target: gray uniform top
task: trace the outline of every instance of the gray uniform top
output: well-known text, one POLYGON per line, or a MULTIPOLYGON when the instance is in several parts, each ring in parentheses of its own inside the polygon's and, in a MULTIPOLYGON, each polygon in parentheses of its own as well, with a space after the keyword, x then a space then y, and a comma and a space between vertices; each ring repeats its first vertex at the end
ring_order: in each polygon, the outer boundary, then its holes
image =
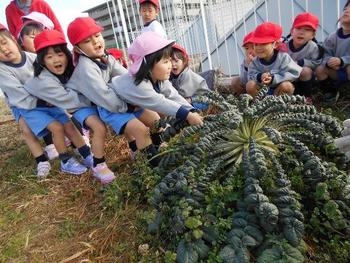
POLYGON ((325 39, 324 44, 325 52, 325 56, 323 60, 323 64, 326 64, 330 57, 336 57, 340 58, 343 62, 343 66, 349 65, 350 63, 350 34, 348 35, 344 35, 341 27, 337 31, 331 34, 325 39))
POLYGON ((149 23, 145 24, 143 28, 142 29, 141 34, 146 33, 144 32, 149 32, 151 31, 156 33, 160 36, 166 39, 167 37, 166 33, 161 23, 155 19, 149 23))
POLYGON ((240 79, 241 85, 246 85, 246 84, 248 81, 248 66, 250 66, 246 64, 246 59, 243 59, 245 60, 241 63, 240 68, 240 73, 239 77, 240 79))
POLYGON ((193 109, 192 105, 187 102, 185 98, 180 95, 172 85, 169 80, 159 82, 158 87, 159 91, 156 91, 151 81, 149 80, 143 80, 140 84, 136 85, 134 82, 134 77, 128 74, 125 74, 119 77, 113 78, 112 83, 112 87, 119 96, 132 105, 136 105, 142 108, 149 109, 163 114, 172 116, 176 116, 185 109, 186 111, 186 117, 189 110, 193 109))
POLYGON ((171 80, 172 85, 176 88, 180 95, 186 98, 191 97, 195 95, 200 95, 210 91, 207 84, 205 79, 196 73, 192 71, 189 67, 186 67, 177 77, 173 77, 171 80))
POLYGON ((108 58, 107 64, 101 63, 94 61, 87 57, 83 56, 79 56, 79 61, 69 81, 65 86, 68 89, 72 89, 82 94, 95 104, 111 112, 127 112, 127 104, 117 96, 110 86, 110 82, 112 77, 127 73, 127 70, 115 60, 113 56, 109 55, 108 58))
POLYGON ((29 93, 35 96, 40 99, 45 101, 57 107, 69 110, 74 111, 82 107, 87 107, 90 105, 90 101, 84 96, 79 94, 75 91, 71 89, 65 89, 64 85, 60 81, 55 75, 50 72, 45 68, 38 77, 33 77, 27 81, 24 87, 29 93))
POLYGON ((309 41, 299 48, 295 48, 293 44, 293 38, 286 43, 286 44, 288 51, 287 50, 288 53, 291 57, 298 65, 303 67, 304 66, 314 69, 319 65, 321 64, 322 60, 322 55, 320 51, 319 47, 315 42, 311 40, 309 41))
POLYGON ((290 56, 286 52, 282 52, 275 50, 274 54, 271 61, 267 62, 257 57, 251 62, 248 68, 248 76, 249 80, 254 80, 261 84, 261 75, 266 72, 268 72, 272 75, 272 79, 271 86, 275 86, 284 81, 293 81, 299 78, 302 68, 294 62, 290 56))
POLYGON ((25 82, 33 76, 34 71, 33 67, 33 63, 36 57, 36 54, 22 52, 22 61, 18 64, 0 62, 0 79, 1 83, 0 87, 4 94, 9 107, 15 107, 25 109, 32 109, 36 107, 37 103, 37 99, 33 96, 28 93, 24 88, 25 82))

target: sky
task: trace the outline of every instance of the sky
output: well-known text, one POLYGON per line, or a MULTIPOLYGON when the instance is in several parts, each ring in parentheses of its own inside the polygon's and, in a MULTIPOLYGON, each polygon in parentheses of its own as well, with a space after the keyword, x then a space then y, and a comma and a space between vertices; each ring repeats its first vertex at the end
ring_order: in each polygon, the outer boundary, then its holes
MULTIPOLYGON (((82 12, 90 8, 100 4, 106 2, 105 0, 45 0, 50 5, 57 17, 63 28, 65 32, 68 25, 75 18, 83 15, 82 12)), ((0 23, 6 24, 5 8, 12 0, 0 0, 0 23)))

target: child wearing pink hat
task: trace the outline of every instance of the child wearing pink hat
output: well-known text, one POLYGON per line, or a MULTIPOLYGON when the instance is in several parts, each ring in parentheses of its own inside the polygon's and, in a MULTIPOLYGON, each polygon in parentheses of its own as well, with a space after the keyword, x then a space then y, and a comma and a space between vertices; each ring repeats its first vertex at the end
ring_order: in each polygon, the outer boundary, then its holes
POLYGON ((301 13, 295 17, 292 27, 291 32, 291 39, 286 42, 287 52, 291 57, 302 69, 299 79, 294 83, 295 87, 295 91, 294 94, 304 95, 309 103, 312 103, 312 98, 313 76, 315 68, 321 63, 323 55, 323 48, 317 44, 317 42, 315 38, 318 25, 318 18, 314 15, 310 13, 301 13))
POLYGON ((347 1, 344 7, 340 20, 341 27, 327 37, 324 42, 325 54, 321 65, 317 67, 315 72, 320 85, 321 90, 324 92, 324 98, 325 102, 330 103, 336 102, 339 96, 339 87, 341 83, 349 82, 350 76, 350 49, 349 51, 350 43, 350 1, 347 1))
POLYGON ((170 79, 171 83, 176 89, 179 93, 182 96, 198 110, 202 110, 207 109, 208 105, 207 104, 192 102, 192 99, 195 99, 196 96, 204 94, 210 91, 206 81, 203 77, 196 73, 191 70, 189 66, 189 56, 185 49, 181 46, 175 43, 172 47, 172 52, 171 56, 172 68, 170 79))
POLYGON ((112 127, 116 134, 125 135, 129 142, 129 146, 133 152, 139 150, 145 153, 150 160, 151 165, 157 165, 157 158, 152 159, 152 156, 156 155, 158 151, 149 134, 149 127, 159 120, 159 115, 151 111, 136 108, 122 100, 113 90, 110 82, 112 78, 127 73, 127 70, 111 55, 105 54, 105 43, 101 32, 103 29, 96 21, 89 17, 79 17, 69 24, 68 29, 68 37, 73 47, 76 65, 74 72, 66 86, 68 88, 73 89, 84 95, 87 99, 91 101, 91 106, 96 105, 101 120, 112 127))
POLYGON ((165 39, 153 32, 147 32, 136 38, 128 50, 128 56, 132 63, 129 69, 129 73, 117 78, 113 78, 112 83, 112 87, 119 96, 129 103, 137 106, 157 112, 163 115, 173 116, 181 120, 187 121, 191 125, 202 124, 202 118, 199 114, 194 112, 193 106, 182 97, 172 85, 169 79, 172 67, 170 57, 174 41, 165 39))
POLYGON ((233 77, 231 83, 231 89, 233 93, 234 94, 238 96, 246 92, 246 91, 245 87, 248 80, 248 67, 252 60, 254 59, 255 55, 254 49, 254 45, 251 41, 254 32, 250 32, 244 37, 242 46, 244 49, 245 57, 243 61, 240 66, 240 75, 238 76, 233 77))
POLYGON ((141 33, 152 31, 158 34, 163 38, 167 38, 166 32, 160 22, 155 19, 157 18, 159 11, 159 4, 158 0, 139 0, 140 9, 140 13, 144 24, 141 33))
POLYGON ((248 94, 254 97, 258 94, 260 88, 264 85, 270 86, 269 87, 268 95, 281 95, 285 94, 292 95, 294 91, 294 87, 292 82, 299 78, 302 68, 294 62, 288 54, 280 51, 276 48, 276 44, 280 41, 282 34, 282 29, 279 25, 269 22, 265 22, 256 27, 250 42, 254 43, 254 49, 256 56, 249 66, 248 69, 248 76, 249 80, 246 85, 246 90, 248 94))

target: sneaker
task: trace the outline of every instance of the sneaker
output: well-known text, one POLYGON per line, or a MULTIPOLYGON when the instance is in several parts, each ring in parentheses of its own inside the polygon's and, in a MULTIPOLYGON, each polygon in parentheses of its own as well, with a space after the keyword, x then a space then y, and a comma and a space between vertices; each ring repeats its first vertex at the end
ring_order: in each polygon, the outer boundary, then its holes
POLYGON ((333 92, 328 92, 324 94, 324 102, 328 104, 332 104, 337 102, 339 97, 339 91, 335 91, 333 92))
POLYGON ((83 135, 82 136, 87 146, 88 145, 90 147, 91 147, 90 140, 90 131, 86 129, 82 128, 83 135))
POLYGON ((51 167, 50 163, 47 161, 43 161, 45 162, 39 162, 37 165, 37 176, 40 180, 41 179, 45 177, 49 174, 51 167))
POLYGON ((91 153, 89 156, 88 155, 85 159, 84 158, 82 163, 85 167, 89 168, 92 168, 93 166, 93 157, 91 153))
POLYGON ((87 171, 87 168, 76 160, 74 157, 72 157, 65 163, 61 162, 61 171, 72 174, 77 175, 83 174, 83 173, 87 171))
POLYGON ((69 138, 65 137, 64 139, 66 147, 68 147, 72 145, 71 140, 70 142, 69 138))
POLYGON ((54 145, 55 144, 50 144, 46 146, 45 147, 45 151, 47 156, 49 160, 52 160, 58 157, 59 155, 54 145))
POLYGON ((97 165, 96 167, 92 168, 93 174, 93 176, 97 179, 103 184, 108 184, 112 182, 115 178, 115 176, 113 172, 108 168, 105 162, 97 165))

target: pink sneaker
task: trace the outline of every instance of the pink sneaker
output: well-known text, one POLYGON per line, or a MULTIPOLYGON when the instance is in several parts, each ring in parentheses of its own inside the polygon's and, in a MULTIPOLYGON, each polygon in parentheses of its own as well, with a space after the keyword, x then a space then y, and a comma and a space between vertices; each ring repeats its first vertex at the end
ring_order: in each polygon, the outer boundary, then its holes
POLYGON ((103 184, 108 184, 112 182, 115 178, 115 176, 113 172, 108 168, 105 162, 98 164, 97 166, 92 168, 93 174, 93 176, 97 179, 103 184))

